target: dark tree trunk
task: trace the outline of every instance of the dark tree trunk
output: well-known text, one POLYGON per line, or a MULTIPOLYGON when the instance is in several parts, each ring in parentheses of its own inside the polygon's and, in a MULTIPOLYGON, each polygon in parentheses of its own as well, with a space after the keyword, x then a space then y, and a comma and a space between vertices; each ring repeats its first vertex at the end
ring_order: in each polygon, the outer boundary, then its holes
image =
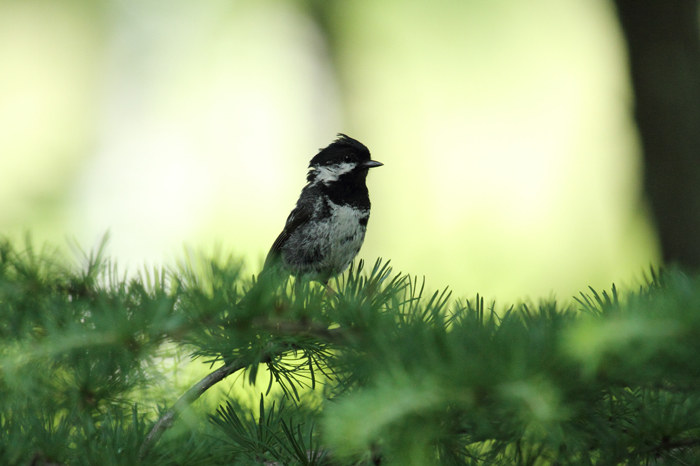
POLYGON ((654 215, 665 263, 674 263, 693 268, 700 268, 700 55, 699 0, 614 0, 628 47, 631 77, 635 98, 635 115, 643 148, 645 172, 644 187, 654 215))

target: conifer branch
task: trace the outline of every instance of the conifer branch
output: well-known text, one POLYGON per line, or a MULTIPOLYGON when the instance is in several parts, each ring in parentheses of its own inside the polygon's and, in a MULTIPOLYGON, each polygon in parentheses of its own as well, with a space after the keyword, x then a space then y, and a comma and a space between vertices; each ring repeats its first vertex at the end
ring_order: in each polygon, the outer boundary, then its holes
POLYGON ((468 462, 534 463, 555 460, 563 466, 579 464, 582 458, 595 458, 595 464, 636 464, 641 461, 691 463, 700 445, 696 420, 700 409, 700 345, 700 276, 674 270, 655 273, 639 290, 619 299, 617 291, 585 294, 578 301, 585 316, 554 301, 513 306, 499 314, 492 304, 486 317, 483 299, 456 301, 448 309, 446 292, 427 296, 418 280, 398 276, 388 281, 388 268, 377 265, 368 278, 354 269, 338 287, 342 294, 324 297, 322 288, 300 286, 293 294, 260 287, 241 305, 239 267, 232 263, 192 268, 169 284, 163 275, 127 281, 91 258, 85 273, 78 273, 31 251, 17 252, 0 237, 0 463, 45 466, 104 463, 103 458, 117 458, 126 465, 162 458, 169 464, 219 464, 235 455, 270 466, 289 463, 355 465, 363 458, 378 463, 376 444, 397 464, 424 463, 464 464, 468 462), (268 390, 275 384, 296 403, 281 416, 281 409, 243 415, 235 399, 211 416, 224 439, 193 431, 186 449, 176 442, 162 443, 162 436, 202 394, 230 375, 248 370, 251 384, 266 365, 270 375, 268 390), (188 344, 196 356, 218 361, 209 374, 187 389, 152 422, 132 398, 159 367, 150 363, 163 341, 188 344), (316 388, 317 374, 322 374, 326 396, 320 406, 302 406, 299 388, 316 388), (536 425, 537 436, 524 435, 536 425), (323 437, 313 428, 319 420, 323 437))
POLYGON ((700 445, 700 438, 688 438, 675 441, 671 441, 665 440, 661 443, 657 445, 651 447, 643 451, 643 454, 660 454, 665 451, 673 450, 678 449, 691 448, 700 445))

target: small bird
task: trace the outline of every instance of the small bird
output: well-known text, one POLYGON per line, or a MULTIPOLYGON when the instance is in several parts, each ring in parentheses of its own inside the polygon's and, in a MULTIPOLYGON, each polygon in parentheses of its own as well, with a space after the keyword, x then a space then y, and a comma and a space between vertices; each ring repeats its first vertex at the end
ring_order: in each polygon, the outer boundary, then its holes
POLYGON ((334 276, 343 272, 358 253, 363 243, 370 212, 370 202, 366 179, 369 169, 384 165, 372 159, 368 148, 358 141, 344 134, 338 134, 336 139, 311 159, 307 176, 307 184, 303 189, 295 207, 287 218, 284 228, 273 244, 266 258, 264 270, 275 266, 296 276, 304 276, 325 283, 334 276))

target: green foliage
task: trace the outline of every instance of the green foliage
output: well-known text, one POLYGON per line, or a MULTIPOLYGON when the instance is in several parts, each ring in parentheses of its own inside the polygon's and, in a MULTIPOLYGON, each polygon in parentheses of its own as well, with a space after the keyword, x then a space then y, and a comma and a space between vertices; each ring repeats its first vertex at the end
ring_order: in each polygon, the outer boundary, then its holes
POLYGON ((334 465, 385 464, 410 465, 571 465, 698 464, 700 433, 700 279, 678 271, 654 272, 646 284, 633 293, 591 291, 578 297, 575 305, 563 306, 554 301, 523 303, 500 312, 477 295, 475 300, 452 299, 447 291, 426 294, 423 281, 393 272, 386 262, 365 271, 361 262, 331 284, 332 291, 316 283, 268 274, 246 279, 239 262, 229 257, 210 259, 190 254, 176 270, 143 272, 132 278, 122 277, 101 251, 84 257, 81 268, 50 251, 19 250, 6 241, 0 244, 0 465, 210 465, 227 464, 334 465), (231 398, 199 421, 184 423, 176 419, 205 390, 232 372, 243 371, 249 383, 257 383, 261 369, 272 376, 255 414, 231 398), (157 387, 172 385, 167 365, 161 363, 166 347, 210 363, 213 372, 176 404, 172 392, 165 407, 157 387), (161 437, 152 433, 166 430, 172 421, 176 425, 161 437), (271 388, 280 386, 282 395, 275 397, 271 388))
POLYGON ((274 401, 269 411, 265 411, 264 399, 261 395, 258 420, 252 419, 241 420, 238 413, 242 408, 233 405, 231 401, 227 401, 225 406, 220 407, 214 415, 210 415, 210 421, 219 428, 225 436, 224 441, 231 446, 231 452, 240 454, 244 460, 253 464, 258 464, 265 461, 283 464, 299 464, 305 466, 315 466, 323 464, 327 452, 319 446, 318 440, 314 434, 313 422, 307 423, 295 423, 292 417, 284 419, 285 409, 283 403, 276 411, 274 401))

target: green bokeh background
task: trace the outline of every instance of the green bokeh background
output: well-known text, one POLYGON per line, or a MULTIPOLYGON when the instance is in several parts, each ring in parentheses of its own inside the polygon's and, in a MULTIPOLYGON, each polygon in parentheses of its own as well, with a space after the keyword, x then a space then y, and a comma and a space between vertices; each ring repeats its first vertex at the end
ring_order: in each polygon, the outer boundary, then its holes
POLYGON ((631 116, 632 101, 624 45, 611 2, 603 0, 352 0, 328 3, 326 29, 319 28, 305 2, 265 0, 0 0, 0 232, 17 238, 30 230, 35 241, 64 245, 70 237, 89 250, 110 230, 110 253, 124 267, 175 262, 185 245, 207 249, 217 245, 246 259, 250 273, 256 273, 303 186, 308 160, 340 131, 361 140, 385 166, 372 171, 368 183, 374 207, 361 257, 372 263, 379 256, 390 260, 397 270, 426 277, 429 288, 451 287, 463 298, 481 294, 500 303, 553 296, 566 300, 583 289, 635 284, 648 265, 659 263, 658 246, 641 198, 639 145, 631 116))

